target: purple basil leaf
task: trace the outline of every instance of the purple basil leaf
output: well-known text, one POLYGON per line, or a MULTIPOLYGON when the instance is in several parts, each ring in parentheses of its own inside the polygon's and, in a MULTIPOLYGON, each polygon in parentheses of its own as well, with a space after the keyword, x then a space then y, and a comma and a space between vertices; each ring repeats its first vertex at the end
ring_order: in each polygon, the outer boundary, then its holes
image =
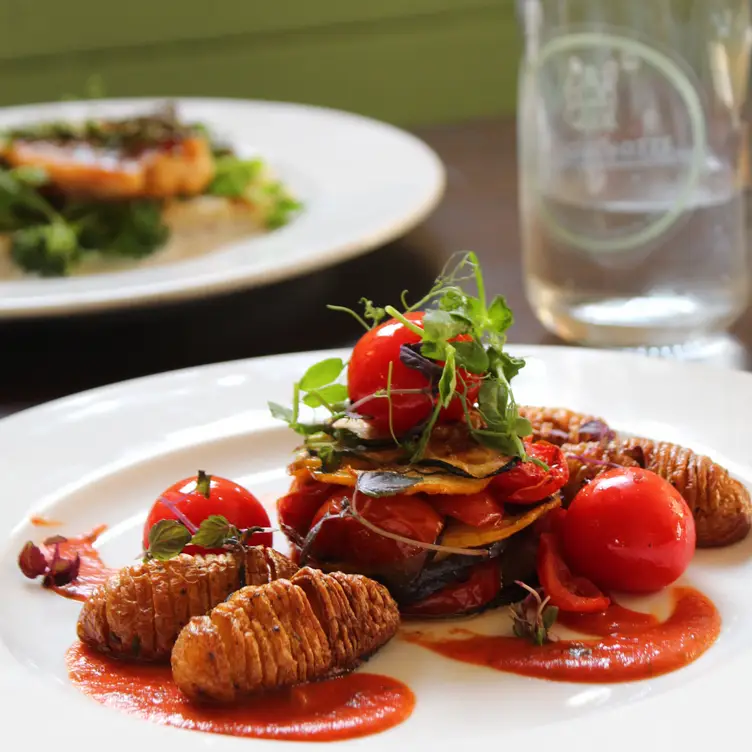
POLYGON ((420 351, 421 346, 419 342, 415 344, 403 344, 400 348, 400 361, 407 367, 418 371, 427 377, 431 383, 437 383, 444 369, 439 364, 425 357, 420 351))
POLYGON ((57 557, 45 579, 47 584, 52 584, 56 586, 62 586, 73 582, 78 576, 80 569, 80 557, 77 553, 75 558, 71 560, 57 557))
POLYGON ((586 423, 579 428, 579 441, 599 441, 610 440, 614 438, 615 434, 605 422, 598 420, 594 420, 586 423))
POLYGON ((48 563, 40 548, 29 541, 24 546, 18 558, 18 563, 21 570, 27 578, 32 579, 45 574, 48 568, 48 563))

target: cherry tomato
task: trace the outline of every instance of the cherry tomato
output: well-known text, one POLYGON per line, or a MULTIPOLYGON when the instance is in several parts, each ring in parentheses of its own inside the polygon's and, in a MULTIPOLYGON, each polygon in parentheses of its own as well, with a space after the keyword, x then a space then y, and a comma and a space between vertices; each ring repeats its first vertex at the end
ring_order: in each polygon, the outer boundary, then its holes
POLYGON ((413 616, 431 616, 459 614, 478 609, 492 601, 497 595, 501 588, 500 566, 498 560, 492 560, 474 566, 465 580, 448 586, 422 600, 404 608, 402 613, 413 616))
MULTIPOLYGON (((393 391, 426 389, 429 385, 428 378, 420 372, 405 365, 400 359, 400 347, 404 344, 416 344, 421 341, 420 337, 397 320, 390 319, 369 331, 360 339, 353 350, 348 369, 348 392, 352 403, 359 403, 358 412, 367 417, 374 428, 385 433, 389 430, 389 400, 383 397, 367 398, 377 392, 386 390, 389 380, 389 370, 392 363, 391 387, 393 391)), ((392 427, 399 436, 428 418, 434 406, 434 398, 427 394, 393 394, 391 399, 392 427)), ((457 369, 457 391, 461 392, 466 389, 468 404, 473 404, 477 399, 482 377, 457 369)), ((448 407, 441 412, 440 420, 459 420, 464 414, 462 400, 456 396, 448 407)), ((423 319, 423 312, 412 312, 405 315, 408 320, 421 327, 423 319)), ((462 335, 457 340, 468 340, 470 336, 462 335)))
POLYGON ((287 494, 277 500, 277 513, 280 524, 293 530, 301 536, 305 536, 311 526, 312 521, 324 501, 330 497, 336 486, 319 482, 312 479, 295 478, 287 494))
POLYGON ((591 582, 583 577, 574 576, 562 557, 557 537, 549 533, 544 533, 540 539, 537 557, 537 572, 540 583, 551 604, 563 611, 586 613, 602 612, 609 606, 610 600, 591 582))
POLYGON ((568 561, 573 568, 603 588, 638 593, 654 592, 672 583, 684 573, 695 551, 696 539, 695 523, 688 505, 676 489, 667 481, 651 471, 631 467, 611 470, 602 474, 581 490, 569 506, 561 531, 563 549, 568 561))
POLYGON ((535 522, 535 533, 539 536, 545 533, 551 533, 558 537, 560 533, 564 518, 566 515, 566 510, 560 506, 549 511, 535 522))
POLYGON ((500 524, 503 519, 503 507, 487 490, 469 495, 435 495, 430 498, 431 505, 442 515, 451 517, 471 526, 478 527, 494 526, 500 524))
MULTIPOLYGON (((394 564, 422 553, 424 549, 391 539, 370 530, 350 515, 338 517, 345 503, 351 503, 352 491, 344 488, 335 492, 321 507, 313 519, 311 528, 323 520, 311 549, 314 556, 325 561, 342 562, 371 569, 394 564)), ((424 500, 416 496, 399 495, 380 498, 374 498, 358 495, 358 512, 371 523, 389 532, 424 543, 434 543, 443 527, 443 518, 424 500)))
MULTIPOLYGON (((148 537, 151 527, 159 521, 165 519, 177 519, 175 512, 161 500, 165 499, 169 502, 192 523, 197 526, 208 517, 214 515, 222 515, 232 524, 241 529, 270 526, 269 516, 264 508, 254 495, 231 480, 216 476, 208 476, 208 497, 197 488, 197 475, 179 481, 166 490, 151 508, 143 530, 143 544, 146 551, 149 543, 148 537)), ((270 547, 272 543, 272 533, 256 533, 250 539, 251 545, 262 545, 270 547)), ((183 551, 190 554, 207 553, 206 549, 194 546, 187 546, 183 551)))
POLYGON ((553 494, 566 484, 569 478, 569 470, 567 462, 560 448, 546 441, 541 440, 534 442, 526 441, 526 450, 530 456, 546 463, 548 471, 531 461, 520 463, 511 469, 496 476, 490 486, 502 502, 526 504, 538 502, 553 494))

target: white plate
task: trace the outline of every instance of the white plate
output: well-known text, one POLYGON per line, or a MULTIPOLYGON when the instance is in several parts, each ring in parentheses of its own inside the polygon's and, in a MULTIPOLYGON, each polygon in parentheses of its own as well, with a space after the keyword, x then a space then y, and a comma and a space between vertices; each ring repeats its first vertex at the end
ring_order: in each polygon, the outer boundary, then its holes
MULTIPOLYGON (((34 749, 78 750, 78 735, 100 738, 112 750, 156 749, 164 744, 185 750, 275 749, 288 743, 231 738, 160 727, 97 705, 67 683, 63 653, 74 640, 78 604, 50 594, 22 577, 14 561, 23 541, 41 534, 26 521, 33 510, 65 521, 63 532, 76 533, 102 522, 112 526, 100 542, 104 558, 113 564, 127 564, 139 549, 139 528, 155 493, 199 468, 237 478, 270 504, 287 485, 284 468, 296 439, 267 415, 266 400, 289 400, 289 386, 320 353, 235 362, 156 376, 92 391, 24 412, 0 422, 0 468, 4 516, 9 525, 0 552, 0 696, 4 737, 12 745, 33 744, 34 749)), ((393 641, 368 664, 368 669, 405 680, 418 696, 415 712, 407 722, 387 732, 335 747, 370 749, 456 750, 459 745, 478 744, 480 748, 555 749, 561 752, 719 748, 748 733, 749 678, 752 674, 751 540, 726 550, 698 552, 686 579, 711 596, 723 616, 722 638, 700 660, 681 671, 653 680, 617 685, 574 685, 529 679, 456 663, 401 641, 393 641)), ((749 456, 749 427, 752 423, 752 375, 609 353, 562 348, 516 347, 514 353, 529 357, 515 390, 521 402, 565 405, 606 416, 617 428, 685 444, 710 453, 748 483, 752 478, 749 456)), ((504 618, 500 611, 483 619, 504 618)))
MULTIPOLYGON (((445 171, 436 154, 417 138, 390 125, 353 114, 309 106, 261 101, 177 98, 176 102, 181 118, 204 122, 243 154, 259 154, 305 204, 304 211, 284 228, 225 246, 209 254, 174 263, 83 277, 56 279, 24 279, 0 282, 0 317, 49 316, 204 296, 267 284, 311 272, 361 254, 398 237, 416 225, 433 210, 444 192, 445 171)), ((142 111, 164 100, 134 99, 36 105, 0 109, 0 127, 51 119, 81 120, 94 115, 121 116, 142 111)))

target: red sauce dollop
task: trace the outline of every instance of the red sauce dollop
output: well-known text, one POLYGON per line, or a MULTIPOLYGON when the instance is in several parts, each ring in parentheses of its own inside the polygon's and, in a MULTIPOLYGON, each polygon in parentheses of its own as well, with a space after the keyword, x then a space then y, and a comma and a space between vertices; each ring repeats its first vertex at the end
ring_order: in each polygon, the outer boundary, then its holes
POLYGON ((405 684, 389 677, 365 673, 357 673, 250 699, 245 704, 223 707, 194 705, 184 698, 174 683, 169 665, 128 664, 114 661, 98 654, 78 643, 67 652, 68 671, 73 684, 85 694, 103 704, 154 722, 186 729, 235 736, 321 742, 356 738, 386 730, 404 721, 411 715, 415 702, 414 695, 405 684))
MULTIPOLYGON (((59 544, 60 556, 67 559, 73 559, 78 554, 81 560, 78 577, 72 582, 66 585, 51 588, 59 594, 72 599, 83 601, 87 599, 92 592, 118 570, 107 567, 103 562, 98 552, 94 547, 94 543, 106 529, 106 525, 101 525, 85 535, 69 538, 64 542, 59 544)), ((47 556, 51 555, 51 546, 39 546, 47 556)))
POLYGON ((632 611, 616 604, 601 614, 560 614, 560 623, 570 628, 602 639, 561 640, 538 646, 516 637, 473 635, 465 639, 434 639, 421 633, 406 634, 404 638, 452 659, 527 676, 571 682, 610 683, 645 679, 679 669, 694 661, 712 645, 719 635, 721 623, 720 616, 713 603, 701 593, 691 588, 675 588, 674 593, 674 608, 668 619, 662 623, 653 615, 632 611))

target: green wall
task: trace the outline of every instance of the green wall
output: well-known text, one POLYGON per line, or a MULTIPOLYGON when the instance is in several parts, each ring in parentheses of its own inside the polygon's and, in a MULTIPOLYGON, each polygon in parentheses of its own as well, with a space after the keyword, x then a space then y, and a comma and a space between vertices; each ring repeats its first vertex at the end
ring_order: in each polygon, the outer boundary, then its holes
POLYGON ((289 100, 344 108, 406 125, 446 122, 513 112, 520 47, 512 0, 181 0, 0 0, 0 105, 55 100, 67 94, 81 95, 91 74, 102 77, 106 96, 221 96, 289 100))

